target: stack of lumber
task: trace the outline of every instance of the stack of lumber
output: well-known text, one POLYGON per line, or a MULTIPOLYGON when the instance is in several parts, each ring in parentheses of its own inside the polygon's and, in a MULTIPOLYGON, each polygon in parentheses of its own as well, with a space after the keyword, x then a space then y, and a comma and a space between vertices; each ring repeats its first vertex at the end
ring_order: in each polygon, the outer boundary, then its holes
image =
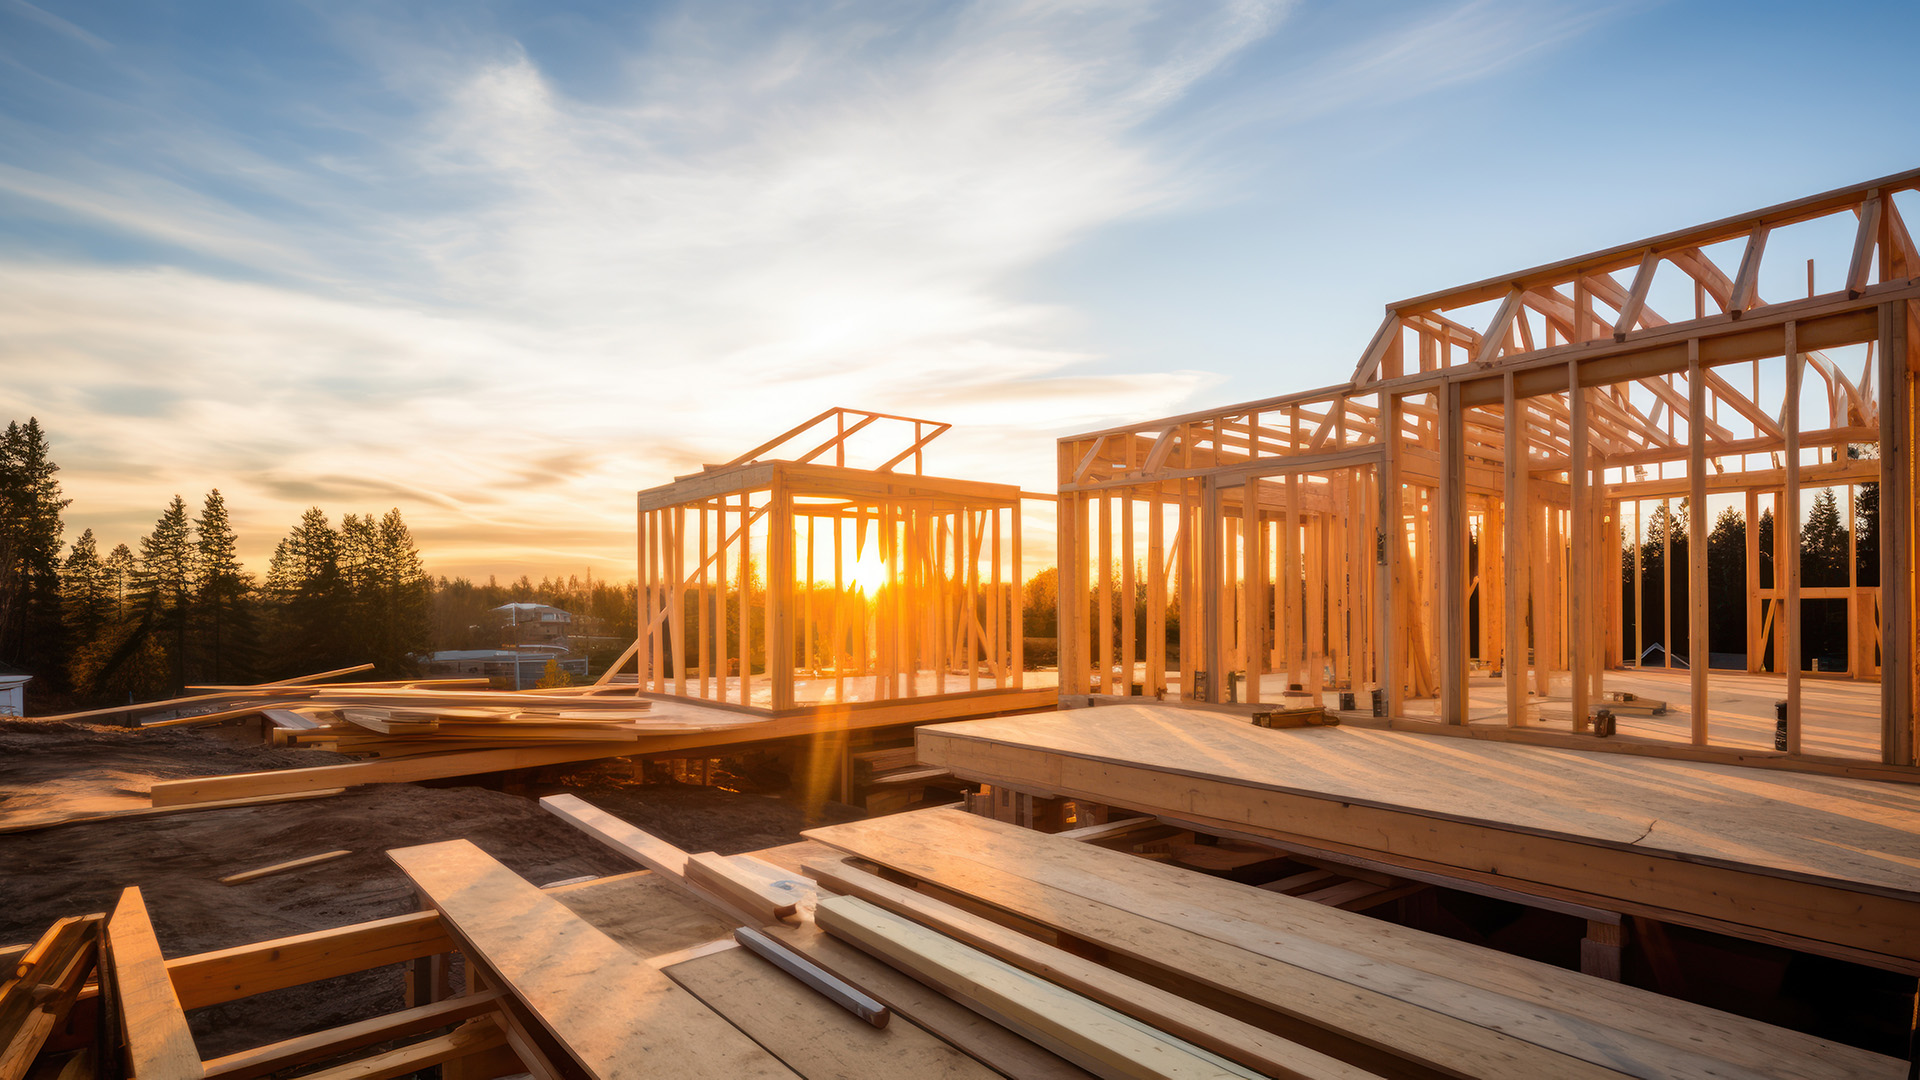
POLYGON ((818 927, 1099 1075, 1456 1076, 1493 1077, 1899 1077, 1906 1066, 1891 1058, 1319 904, 952 809, 934 809, 812 830, 805 835, 842 853, 806 862, 823 895, 813 917, 818 927))
POLYGON ((65 1067, 87 1069, 93 1040, 78 1036, 68 1018, 101 963, 103 914, 61 918, 34 944, 0 948, 0 1079, 20 1080, 38 1065, 48 1075, 70 1076, 65 1067))
POLYGON ((144 728, 204 725, 259 718, 274 745, 315 747, 360 756, 381 758, 454 751, 635 742, 643 736, 730 727, 739 722, 724 716, 703 722, 682 717, 660 718, 653 714, 652 703, 626 690, 590 687, 543 691, 497 691, 486 689, 485 679, 464 679, 320 683, 325 679, 366 669, 366 665, 281 682, 241 686, 199 686, 187 697, 38 718, 69 721, 125 718, 144 728))

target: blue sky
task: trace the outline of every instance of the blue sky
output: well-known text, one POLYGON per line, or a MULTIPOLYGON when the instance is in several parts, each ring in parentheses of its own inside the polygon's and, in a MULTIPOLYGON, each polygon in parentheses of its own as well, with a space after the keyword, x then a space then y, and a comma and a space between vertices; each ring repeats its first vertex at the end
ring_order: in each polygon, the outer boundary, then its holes
POLYGON ((830 404, 879 408, 956 423, 929 458, 930 471, 1051 489, 1054 437, 1076 430, 1322 385, 1347 377, 1387 302, 1920 165, 1911 81, 1920 6, 1644 3, 1218 3, 316 4, 0 3, 0 400, 9 419, 37 415, 51 432, 69 496, 69 529, 133 544, 173 495, 223 489, 256 568, 307 504, 337 513, 403 509, 436 572, 631 575, 632 492, 741 451, 830 404))

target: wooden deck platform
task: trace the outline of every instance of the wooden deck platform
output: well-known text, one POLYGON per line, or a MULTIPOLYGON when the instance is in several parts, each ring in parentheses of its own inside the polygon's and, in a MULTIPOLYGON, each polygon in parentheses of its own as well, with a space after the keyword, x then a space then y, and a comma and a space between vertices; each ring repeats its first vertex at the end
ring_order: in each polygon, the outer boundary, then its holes
POLYGON ((1236 718, 1164 705, 1126 705, 920 728, 920 759, 966 778, 1034 794, 1084 799, 1347 857, 1359 857, 1539 899, 1650 917, 1907 972, 1920 968, 1920 790, 1908 785, 1353 728, 1263 729, 1236 718))

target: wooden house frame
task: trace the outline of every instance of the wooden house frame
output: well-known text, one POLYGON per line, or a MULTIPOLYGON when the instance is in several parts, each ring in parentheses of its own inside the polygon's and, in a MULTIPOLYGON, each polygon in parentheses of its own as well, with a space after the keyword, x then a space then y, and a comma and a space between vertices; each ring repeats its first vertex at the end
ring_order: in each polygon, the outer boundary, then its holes
MULTIPOLYGON (((1823 756, 1802 748, 1803 688, 1820 675, 1775 658, 1801 656, 1803 603, 1845 602, 1849 629, 1848 676, 1881 682, 1877 755, 1887 765, 1915 765, 1914 375, 1920 368, 1920 257, 1900 211, 1920 212, 1920 169, 1392 305, 1347 383, 1060 439, 1061 694, 1177 695, 1192 702, 1261 702, 1266 672, 1305 692, 1354 693, 1361 713, 1377 689, 1379 716, 1459 728, 1490 717, 1469 715, 1469 670, 1500 673, 1506 727, 1588 732, 1590 712, 1608 700, 1604 675, 1644 660, 1647 517, 1660 521, 1660 549, 1674 554, 1673 506, 1744 508, 1744 595, 1710 595, 1708 512, 1688 515, 1684 590, 1672 559, 1661 558, 1662 629, 1687 621, 1686 639, 1659 642, 1661 663, 1745 651, 1748 673, 1781 675, 1781 753, 1802 762, 1823 756), (1847 508, 1870 487, 1878 499, 1878 567, 1849 554, 1844 583, 1803 584, 1799 529, 1774 529, 1774 551, 1760 551, 1760 522, 1801 520, 1822 488, 1847 508), (1770 241, 1791 260, 1807 242, 1829 240, 1824 290, 1809 258, 1805 297, 1779 296, 1782 277, 1798 287, 1798 266, 1766 263, 1770 241), (1746 605, 1746 642, 1709 642, 1710 603, 1746 605), (1546 697, 1565 703, 1565 717, 1544 717, 1546 697)), ((1690 666, 1690 746, 1718 746, 1709 705, 1709 661, 1690 666)))
POLYGON ((780 714, 817 707, 1020 690, 1023 685, 1020 490, 1012 486, 925 476, 922 452, 949 424, 835 407, 731 461, 638 494, 639 636, 635 649, 642 690, 780 714), (909 426, 912 438, 871 470, 846 466, 853 436, 909 426), (789 459, 776 456, 787 447, 803 451, 789 459))

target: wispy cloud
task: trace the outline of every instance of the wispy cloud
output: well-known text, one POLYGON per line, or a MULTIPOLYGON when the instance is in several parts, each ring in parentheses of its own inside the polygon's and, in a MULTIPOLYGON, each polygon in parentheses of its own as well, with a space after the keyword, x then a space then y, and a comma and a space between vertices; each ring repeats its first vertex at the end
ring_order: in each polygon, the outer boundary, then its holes
MULTIPOLYGON (((0 153, 0 186, 17 216, 76 223, 159 251, 143 258, 0 260, 0 360, 11 374, 0 394, 7 416, 37 412, 55 433, 77 525, 221 486, 258 561, 307 501, 341 513, 401 504, 448 571, 500 564, 507 536, 549 566, 563 556, 624 573, 632 491, 739 450, 829 404, 868 405, 956 421, 941 470, 1046 485, 1053 433, 1119 416, 1167 411, 1213 381, 1201 372, 1110 375, 1074 346, 1068 313, 1009 294, 1011 276, 1102 225, 1180 205, 1191 182, 1142 128, 1279 22, 1282 5, 1136 3, 1084 10, 1037 3, 981 3, 908 25, 835 4, 765 24, 713 22, 697 7, 646 26, 606 84, 581 94, 508 27, 397 24, 381 12, 351 11, 327 27, 369 96, 317 113, 329 87, 259 79, 233 91, 281 94, 242 121, 214 121, 190 80, 153 59, 140 94, 87 104, 128 135, 34 155, 0 153), (270 133, 276 122, 308 132, 293 144, 270 133)), ((49 139, 37 118, 8 115, 9 127, 49 139)))

